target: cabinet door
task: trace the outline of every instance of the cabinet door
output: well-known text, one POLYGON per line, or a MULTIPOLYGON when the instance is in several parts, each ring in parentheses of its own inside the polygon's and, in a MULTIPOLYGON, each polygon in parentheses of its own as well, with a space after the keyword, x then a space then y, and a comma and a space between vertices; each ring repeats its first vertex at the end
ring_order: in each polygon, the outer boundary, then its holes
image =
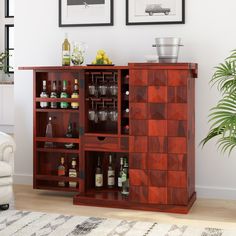
POLYGON ((130 70, 130 104, 130 138, 129 142, 130 146, 130 196, 132 201, 136 201, 157 204, 167 204, 167 120, 167 70, 153 70, 146 69, 142 70, 130 70))
POLYGON ((0 105, 1 113, 1 117, 0 124, 3 125, 14 125, 14 86, 12 85, 3 85, 1 86, 0 95, 1 99, 0 100, 1 104, 0 105))

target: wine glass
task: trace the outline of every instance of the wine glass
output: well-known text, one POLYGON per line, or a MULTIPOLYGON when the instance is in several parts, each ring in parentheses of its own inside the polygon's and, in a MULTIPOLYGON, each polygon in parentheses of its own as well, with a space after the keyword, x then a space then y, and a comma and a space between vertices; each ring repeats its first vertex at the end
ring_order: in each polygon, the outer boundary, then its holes
POLYGON ((92 101, 92 106, 90 110, 89 108, 88 114, 88 118, 90 121, 94 121, 96 124, 97 120, 97 111, 98 110, 94 109, 94 101, 92 101))
POLYGON ((101 83, 98 87, 98 91, 101 96, 105 96, 107 93, 108 87, 106 83, 105 82, 105 75, 103 74, 102 78, 102 82, 101 83))
POLYGON ((109 86, 109 91, 111 96, 117 96, 118 92, 118 87, 116 81, 115 75, 114 73, 113 81, 109 86))
POLYGON ((109 110, 108 115, 109 119, 114 122, 116 122, 118 119, 118 114, 117 109, 115 105, 115 100, 113 103, 113 109, 109 110))
POLYGON ((98 112, 98 119, 101 121, 106 121, 108 117, 108 112, 106 108, 105 107, 105 103, 103 100, 103 106, 98 112))

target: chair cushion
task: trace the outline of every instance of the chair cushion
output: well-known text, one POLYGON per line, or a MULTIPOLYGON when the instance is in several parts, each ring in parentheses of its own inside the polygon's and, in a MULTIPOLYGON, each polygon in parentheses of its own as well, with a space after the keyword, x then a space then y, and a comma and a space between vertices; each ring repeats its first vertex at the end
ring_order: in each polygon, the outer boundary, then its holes
POLYGON ((0 161, 0 178, 3 177, 7 177, 12 176, 12 170, 11 166, 7 163, 6 162, 0 161))
POLYGON ((0 179, 0 188, 1 186, 5 186, 12 185, 13 184, 13 180, 12 177, 3 177, 1 178, 0 179))

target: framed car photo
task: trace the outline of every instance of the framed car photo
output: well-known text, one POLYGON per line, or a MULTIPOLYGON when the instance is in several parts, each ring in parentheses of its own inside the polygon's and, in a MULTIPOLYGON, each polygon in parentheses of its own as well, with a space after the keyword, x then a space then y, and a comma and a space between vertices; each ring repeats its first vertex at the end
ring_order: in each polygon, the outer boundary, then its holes
POLYGON ((59 0, 59 27, 83 26, 109 26, 113 25, 113 0, 59 0))
POLYGON ((126 0, 126 25, 138 25, 159 24, 185 24, 185 0, 126 0))

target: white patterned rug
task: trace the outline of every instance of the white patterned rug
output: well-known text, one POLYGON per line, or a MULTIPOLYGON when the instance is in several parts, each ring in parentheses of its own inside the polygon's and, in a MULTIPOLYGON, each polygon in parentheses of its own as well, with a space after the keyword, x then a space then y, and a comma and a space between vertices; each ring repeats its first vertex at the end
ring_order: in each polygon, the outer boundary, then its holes
POLYGON ((196 228, 184 225, 178 225, 162 224, 149 222, 135 221, 101 218, 78 216, 74 216, 55 214, 51 214, 36 212, 10 210, 0 212, 0 236, 74 236, 78 235, 87 236, 236 236, 236 231, 210 228, 196 228))

